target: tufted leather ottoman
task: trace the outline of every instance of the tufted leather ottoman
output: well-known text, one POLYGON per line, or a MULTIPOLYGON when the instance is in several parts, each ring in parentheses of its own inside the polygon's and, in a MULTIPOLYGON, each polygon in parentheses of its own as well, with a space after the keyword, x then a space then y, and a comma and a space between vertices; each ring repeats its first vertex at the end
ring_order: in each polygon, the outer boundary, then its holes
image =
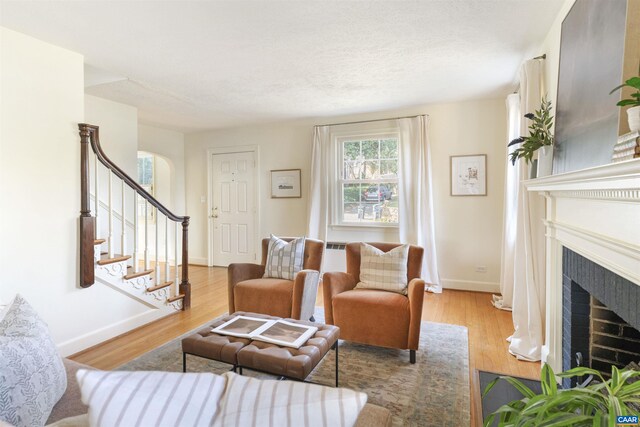
POLYGON ((238 312, 233 315, 225 316, 208 326, 198 331, 194 334, 182 340, 183 362, 183 372, 186 372, 186 354, 193 355, 230 364, 234 366, 234 371, 237 364, 237 354, 242 348, 250 343, 250 339, 236 337, 212 333, 212 329, 221 325, 237 315, 249 315, 254 317, 271 319, 275 317, 259 314, 238 312))
POLYGON ((237 312, 217 321, 211 325, 182 340, 183 358, 183 367, 186 371, 186 353, 231 364, 235 372, 236 367, 248 369, 299 380, 304 380, 323 358, 332 347, 336 349, 336 387, 338 384, 338 348, 339 328, 335 326, 290 319, 284 319, 289 322, 318 327, 318 331, 300 348, 285 347, 263 342, 212 333, 211 330, 238 315, 271 319, 280 319, 277 317, 253 313, 237 312))
POLYGON ((304 380, 336 343, 339 337, 339 327, 289 319, 285 319, 289 322, 317 326, 319 331, 299 348, 285 347, 260 341, 253 341, 241 349, 237 354, 238 366, 300 380, 304 380))

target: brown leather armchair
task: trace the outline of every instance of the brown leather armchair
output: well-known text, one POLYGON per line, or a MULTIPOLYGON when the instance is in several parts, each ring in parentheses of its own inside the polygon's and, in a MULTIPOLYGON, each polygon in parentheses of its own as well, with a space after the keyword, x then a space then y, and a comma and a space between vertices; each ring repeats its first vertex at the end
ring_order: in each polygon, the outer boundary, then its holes
MULTIPOLYGON (((296 275, 294 280, 275 278, 263 278, 267 256, 269 239, 262 239, 262 259, 261 264, 237 263, 228 265, 228 295, 229 313, 240 311, 259 313, 281 317, 303 320, 309 320, 313 315, 324 248, 324 242, 312 239, 305 239, 303 270, 296 275)), ((292 238, 282 238, 282 240, 291 242, 292 238)))
MULTIPOLYGON (((419 345, 420 329, 425 283, 420 277, 424 249, 418 246, 410 246, 407 265, 408 292, 407 296, 393 292, 369 289, 354 289, 360 278, 360 243, 349 243, 346 247, 346 256, 347 272, 328 272, 323 274, 323 292, 326 324, 340 326, 340 339, 377 346, 410 350, 410 362, 415 363, 416 355, 419 345)), ((392 243, 368 243, 382 251, 387 252, 401 245, 392 243)))

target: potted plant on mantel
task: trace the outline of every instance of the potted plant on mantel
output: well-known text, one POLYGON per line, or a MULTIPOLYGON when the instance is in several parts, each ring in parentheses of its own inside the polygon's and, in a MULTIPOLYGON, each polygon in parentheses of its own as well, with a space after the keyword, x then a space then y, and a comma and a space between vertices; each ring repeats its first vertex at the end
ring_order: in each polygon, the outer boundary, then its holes
POLYGON ((483 398, 499 380, 505 380, 515 387, 524 397, 520 400, 515 400, 503 406, 485 418, 484 427, 490 426, 497 415, 499 426, 561 426, 600 427, 622 425, 638 425, 638 406, 640 402, 640 371, 625 368, 621 370, 612 365, 611 378, 605 380, 599 371, 583 367, 574 368, 557 376, 561 378, 581 377, 591 375, 596 380, 587 385, 559 390, 553 370, 545 363, 541 373, 542 394, 536 394, 520 381, 514 378, 502 376, 497 378, 487 385, 483 393, 483 398))
POLYGON ((636 90, 634 93, 632 93, 630 98, 620 100, 616 105, 619 106, 630 106, 627 111, 628 121, 630 132, 640 131, 640 77, 632 77, 620 85, 613 89, 610 93, 611 94, 624 87, 630 87, 636 90))
POLYGON ((552 149, 554 142, 554 137, 551 129, 553 125, 553 117, 551 114, 551 102, 542 97, 540 109, 532 113, 525 114, 524 117, 532 121, 529 127, 529 135, 520 137, 512 140, 507 146, 522 144, 522 145, 510 153, 510 160, 514 166, 518 159, 523 158, 525 162, 531 163, 535 152, 542 148, 544 152, 544 156, 547 163, 543 165, 539 160, 538 165, 538 176, 543 176, 551 174, 552 149))

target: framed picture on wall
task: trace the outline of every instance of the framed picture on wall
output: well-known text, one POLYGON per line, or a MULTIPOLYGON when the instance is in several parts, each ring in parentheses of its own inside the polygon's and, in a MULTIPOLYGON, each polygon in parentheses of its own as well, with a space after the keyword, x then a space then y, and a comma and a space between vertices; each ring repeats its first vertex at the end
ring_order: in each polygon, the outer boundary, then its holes
POLYGON ((487 196, 486 173, 486 154, 479 154, 477 155, 472 155, 450 156, 450 177, 451 183, 450 192, 451 196, 487 196))
POLYGON ((287 169, 285 170, 271 170, 271 198, 301 198, 301 169, 287 169))

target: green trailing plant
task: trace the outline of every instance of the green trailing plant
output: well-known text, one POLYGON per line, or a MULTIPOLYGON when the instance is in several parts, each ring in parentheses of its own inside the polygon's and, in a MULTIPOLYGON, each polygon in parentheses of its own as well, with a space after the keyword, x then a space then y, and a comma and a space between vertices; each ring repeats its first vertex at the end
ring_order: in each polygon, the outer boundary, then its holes
POLYGON ((512 140, 507 146, 517 145, 521 143, 522 145, 510 153, 510 160, 514 166, 518 158, 523 158, 527 163, 531 162, 534 153, 541 147, 553 145, 554 141, 554 137, 551 131, 553 124, 553 117, 551 114, 551 102, 543 98, 541 103, 541 107, 533 113, 528 113, 523 116, 532 121, 529 127, 529 135, 520 137, 512 140))
POLYGON ((483 397, 502 379, 515 387, 524 397, 504 405, 488 416, 484 423, 485 427, 492 424, 497 415, 499 419, 499 426, 525 426, 546 427, 559 426, 596 427, 615 426, 617 416, 638 416, 638 408, 640 404, 640 381, 630 381, 640 376, 640 371, 626 369, 620 370, 613 365, 610 379, 605 380, 599 371, 588 368, 580 367, 558 374, 562 379, 592 375, 601 382, 592 381, 588 386, 565 389, 559 389, 556 381, 556 377, 551 367, 545 363, 541 372, 541 394, 537 394, 517 379, 503 376, 497 378, 487 385, 483 393, 483 397))
MULTIPOLYGON (((624 83, 611 90, 610 94, 612 94, 616 91, 624 87, 630 87, 636 90, 635 92, 631 94, 631 98, 623 99, 619 101, 616 105, 619 106, 640 106, 640 77, 632 77, 624 82, 624 83)), ((639 71, 640 74, 640 68, 639 71)))

